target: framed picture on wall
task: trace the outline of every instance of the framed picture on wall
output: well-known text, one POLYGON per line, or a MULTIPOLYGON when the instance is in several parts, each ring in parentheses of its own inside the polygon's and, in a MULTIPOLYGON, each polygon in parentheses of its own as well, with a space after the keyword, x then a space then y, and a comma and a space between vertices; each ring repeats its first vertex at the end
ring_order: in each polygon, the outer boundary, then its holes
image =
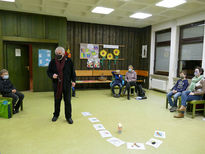
POLYGON ((147 45, 142 45, 142 58, 147 58, 147 45))

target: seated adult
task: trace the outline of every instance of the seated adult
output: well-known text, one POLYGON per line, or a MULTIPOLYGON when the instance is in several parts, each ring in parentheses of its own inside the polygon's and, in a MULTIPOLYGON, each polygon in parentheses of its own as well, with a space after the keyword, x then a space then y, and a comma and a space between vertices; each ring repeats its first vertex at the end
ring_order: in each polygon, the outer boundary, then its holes
POLYGON ((174 116, 176 118, 182 118, 184 117, 184 113, 186 110, 186 103, 187 101, 198 100, 202 100, 203 98, 204 93, 205 95, 205 80, 201 74, 203 74, 204 70, 202 68, 198 67, 195 70, 195 74, 194 72, 195 77, 193 78, 191 83, 187 91, 182 92, 181 99, 181 106, 179 110, 177 111, 179 111, 178 115, 174 116))
POLYGON ((24 95, 18 91, 16 89, 13 85, 9 79, 9 75, 7 70, 5 69, 4 69, 0 71, 0 91, 3 97, 11 97, 12 99, 13 110, 13 114, 17 113, 19 112, 19 108, 22 103, 23 99, 24 99, 24 95))
POLYGON ((137 75, 135 71, 134 72, 133 67, 134 66, 130 65, 129 64, 128 71, 125 76, 125 82, 126 88, 124 92, 124 94, 127 89, 127 99, 130 100, 130 88, 131 86, 135 86, 135 92, 139 94, 137 95, 143 98, 141 99, 146 99, 146 97, 141 85, 139 85, 136 83, 137 79, 137 75))
POLYGON ((111 85, 112 91, 114 97, 120 97, 121 92, 123 84, 123 78, 121 74, 120 76, 120 70, 117 70, 112 72, 114 78, 115 78, 111 85), (119 92, 116 96, 114 89, 115 86, 118 86, 119 88, 119 92))
POLYGON ((177 107, 177 103, 178 97, 180 97, 182 93, 182 92, 186 90, 189 84, 188 85, 188 80, 186 79, 186 75, 185 71, 182 71, 180 74, 180 78, 169 93, 167 94, 167 98, 170 105, 171 106, 170 111, 171 112, 172 112, 176 111, 177 107), (174 103, 172 100, 172 95, 174 99, 174 103))

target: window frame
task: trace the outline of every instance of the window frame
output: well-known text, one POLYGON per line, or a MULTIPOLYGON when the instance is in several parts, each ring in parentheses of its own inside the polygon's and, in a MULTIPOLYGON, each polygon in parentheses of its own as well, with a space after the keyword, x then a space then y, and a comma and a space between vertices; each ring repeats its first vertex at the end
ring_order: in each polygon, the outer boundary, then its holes
MULTIPOLYGON (((181 26, 180 25, 179 41, 179 46, 178 50, 179 48, 178 56, 177 67, 178 65, 177 72, 177 76, 179 77, 180 72, 179 68, 180 70, 180 61, 182 61, 181 58, 182 46, 188 44, 190 44, 203 43, 204 37, 205 36, 196 37, 188 38, 184 38, 183 40, 183 31, 184 29, 193 27, 203 24, 205 24, 205 21, 201 21, 197 22, 181 26)), ((187 76, 187 78, 192 78, 188 76, 187 76)), ((205 27, 204 30, 205 32, 205 27)))
POLYGON ((160 34, 164 33, 171 32, 171 28, 163 30, 159 31, 156 31, 155 34, 155 50, 154 65, 154 74, 161 75, 163 75, 168 76, 169 74, 169 69, 168 72, 160 71, 156 71, 156 51, 157 47, 159 47, 170 46, 171 44, 171 35, 170 37, 170 41, 157 42, 157 35, 160 34))

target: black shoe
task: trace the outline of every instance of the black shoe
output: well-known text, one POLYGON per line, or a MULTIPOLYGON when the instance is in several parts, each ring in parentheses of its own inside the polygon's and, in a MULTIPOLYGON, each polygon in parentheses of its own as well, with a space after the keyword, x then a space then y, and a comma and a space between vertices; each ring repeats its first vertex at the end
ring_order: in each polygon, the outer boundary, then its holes
POLYGON ((52 122, 53 122, 57 121, 58 117, 53 116, 55 117, 52 118, 52 122))
POLYGON ((14 114, 18 113, 14 110, 13 113, 14 114))
POLYGON ((171 112, 175 112, 177 110, 177 106, 176 108, 175 106, 171 108, 170 111, 171 112))
POLYGON ((117 95, 115 94, 112 96, 117 97, 117 95))
POLYGON ((118 94, 117 97, 120 97, 120 94, 118 94))
POLYGON ((73 120, 70 118, 68 120, 67 118, 67 122, 70 124, 73 124, 73 120))
POLYGON ((142 99, 147 99, 147 97, 145 96, 143 96, 142 99))

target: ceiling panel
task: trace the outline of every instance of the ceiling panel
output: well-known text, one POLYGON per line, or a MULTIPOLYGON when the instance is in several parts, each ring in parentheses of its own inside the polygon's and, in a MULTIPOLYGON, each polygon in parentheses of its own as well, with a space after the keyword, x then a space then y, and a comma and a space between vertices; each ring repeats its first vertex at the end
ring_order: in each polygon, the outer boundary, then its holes
POLYGON ((16 3, 0 2, 0 9, 6 10, 19 11, 23 12, 44 14, 49 15, 53 15, 65 17, 69 20, 76 21, 96 23, 116 25, 122 26, 141 27, 160 23, 166 21, 195 13, 201 11, 205 11, 205 0, 187 0, 187 3, 174 8, 169 8, 171 9, 156 6, 155 4, 162 0, 16 0, 16 3), (115 10, 111 14, 107 15, 95 14, 90 11, 97 6, 102 6, 112 8, 115 10), (140 20, 129 18, 130 15, 137 12, 151 13, 153 16, 146 19, 140 20))

